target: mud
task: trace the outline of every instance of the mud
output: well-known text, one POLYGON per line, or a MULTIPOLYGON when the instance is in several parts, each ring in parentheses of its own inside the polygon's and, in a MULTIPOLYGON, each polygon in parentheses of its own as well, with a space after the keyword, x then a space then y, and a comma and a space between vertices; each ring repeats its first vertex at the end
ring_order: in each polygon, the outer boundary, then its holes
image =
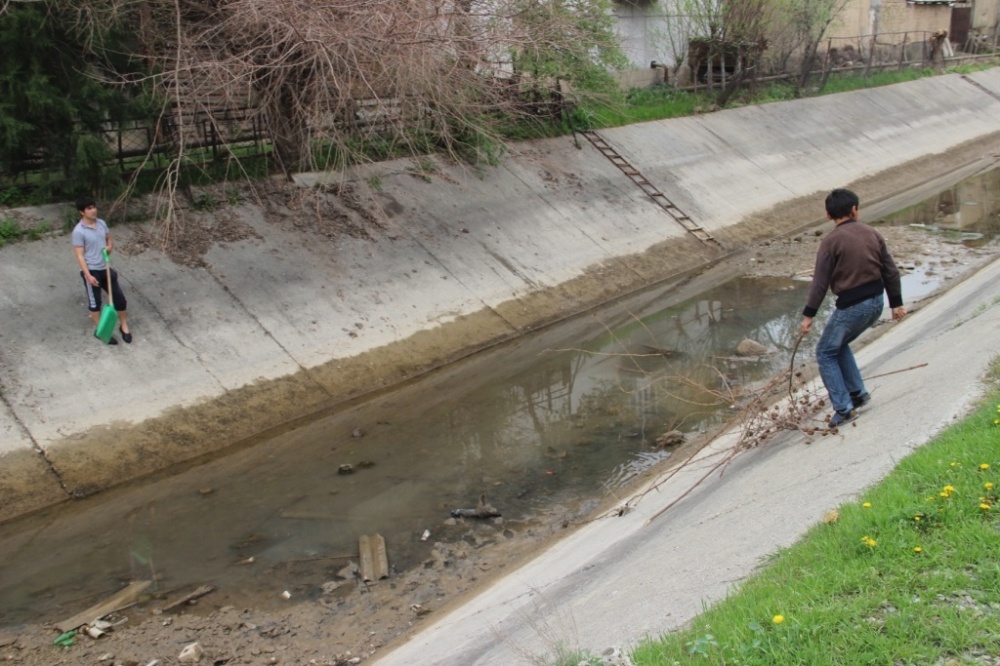
MULTIPOLYGON (((448 518, 433 528, 449 537, 435 544, 432 555, 421 566, 374 583, 362 583, 346 559, 333 559, 281 565, 323 568, 329 581, 318 589, 290 589, 290 598, 256 596, 253 590, 216 591, 196 602, 159 615, 156 610, 191 590, 164 590, 111 618, 128 620, 98 640, 78 635, 70 648, 55 647, 52 642, 59 632, 46 622, 0 631, 0 660, 30 666, 61 664, 123 664, 174 663, 185 644, 198 641, 206 652, 200 663, 259 664, 343 664, 368 659, 469 594, 508 572, 583 521, 615 507, 614 497, 600 505, 556 506, 535 524, 448 518)), ((139 426, 113 425, 85 436, 96 440, 78 449, 101 450, 106 443, 128 436, 146 455, 159 456, 165 466, 179 462, 158 448, 168 441, 200 455, 250 443, 264 429, 293 427, 296 421, 276 423, 279 413, 303 420, 335 404, 376 391, 665 278, 687 276, 687 288, 699 288, 699 267, 720 257, 709 247, 693 241, 595 267, 578 281, 442 326, 399 344, 263 386, 247 387, 211 404, 192 407, 139 426)), ((821 195, 792 201, 717 235, 729 254, 725 262, 732 275, 808 276, 823 231, 821 195)), ((935 178, 992 153, 1000 153, 1000 135, 848 185, 862 195, 862 217, 866 203, 896 196, 915 204, 936 191, 935 178)), ((897 261, 906 268, 928 264, 957 280, 993 255, 995 249, 972 249, 912 227, 882 228, 897 261)), ((135 459, 118 449, 99 463, 119 465, 100 485, 112 485, 135 459)), ((67 477, 66 490, 84 493, 97 489, 67 477)), ((82 598, 66 617, 100 600, 82 598)), ((79 462, 79 469, 98 462, 79 462)))

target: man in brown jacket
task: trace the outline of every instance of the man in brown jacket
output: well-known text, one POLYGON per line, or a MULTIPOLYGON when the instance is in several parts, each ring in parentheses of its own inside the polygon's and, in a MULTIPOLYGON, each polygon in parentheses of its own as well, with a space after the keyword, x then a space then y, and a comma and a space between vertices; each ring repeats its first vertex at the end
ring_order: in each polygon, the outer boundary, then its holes
POLYGON ((803 334, 807 334, 828 289, 837 296, 836 308, 826 325, 816 348, 817 366, 835 412, 827 425, 835 428, 853 419, 857 408, 867 403, 870 399, 849 344, 879 319, 884 307, 883 291, 887 294, 894 321, 901 320, 906 314, 902 299, 900 274, 882 236, 872 227, 858 220, 859 199, 855 193, 845 189, 835 189, 826 197, 825 205, 828 217, 836 226, 822 241, 817 253, 815 269, 800 329, 803 334))

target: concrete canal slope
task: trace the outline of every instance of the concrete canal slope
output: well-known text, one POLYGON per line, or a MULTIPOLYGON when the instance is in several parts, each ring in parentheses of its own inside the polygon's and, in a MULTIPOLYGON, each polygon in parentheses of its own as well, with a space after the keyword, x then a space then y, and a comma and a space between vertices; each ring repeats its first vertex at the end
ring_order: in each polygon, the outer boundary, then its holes
MULTIPOLYGON (((720 471, 711 472, 737 443, 738 433, 726 433, 676 474, 659 477, 630 497, 619 497, 620 505, 632 508, 619 516, 615 511, 588 523, 449 612, 431 615, 409 638, 373 659, 377 666, 503 666, 557 662, 554 657, 560 647, 569 654, 578 649, 598 655, 611 646, 630 650, 643 640, 681 627, 710 604, 722 599, 778 549, 790 546, 830 510, 853 500, 891 471, 900 460, 964 414, 983 394, 985 375, 1000 348, 1000 260, 994 260, 939 298, 934 299, 863 347, 856 356, 873 399, 854 423, 832 436, 808 438, 800 431, 786 431, 756 448, 743 451, 720 471)), ((815 343, 818 332, 806 340, 815 343)))
MULTIPOLYGON (((0 521, 117 484, 229 446, 369 391, 376 390, 662 279, 696 269, 762 238, 773 237, 819 219, 822 194, 834 186, 853 185, 869 203, 1000 150, 1000 68, 965 76, 949 75, 883 88, 602 131, 599 136, 712 240, 699 240, 585 139, 569 137, 518 145, 499 167, 475 171, 437 160, 399 161, 375 165, 332 184, 320 174, 300 177, 302 198, 268 186, 212 213, 189 212, 185 234, 205 241, 177 262, 150 242, 151 230, 136 224, 113 228, 118 248, 113 263, 123 274, 135 342, 103 347, 93 337, 68 236, 0 248, 0 457, 0 521)), ((60 226, 71 210, 54 215, 60 226)))

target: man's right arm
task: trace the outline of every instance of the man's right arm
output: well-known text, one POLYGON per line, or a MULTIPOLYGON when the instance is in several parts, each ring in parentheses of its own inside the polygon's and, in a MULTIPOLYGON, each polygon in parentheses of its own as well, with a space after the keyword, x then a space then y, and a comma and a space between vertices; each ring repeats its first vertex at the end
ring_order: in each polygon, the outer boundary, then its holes
POLYGON ((86 281, 93 286, 98 286, 98 280, 90 272, 85 260, 83 246, 74 246, 73 249, 78 263, 86 281))

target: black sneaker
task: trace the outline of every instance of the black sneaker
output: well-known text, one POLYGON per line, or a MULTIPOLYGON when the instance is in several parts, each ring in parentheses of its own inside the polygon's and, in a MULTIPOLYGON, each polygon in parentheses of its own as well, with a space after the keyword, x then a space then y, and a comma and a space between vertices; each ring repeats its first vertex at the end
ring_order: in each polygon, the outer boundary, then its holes
POLYGON ((123 341, 126 343, 131 343, 133 338, 132 339, 132 334, 129 332, 125 332, 120 328, 120 332, 122 336, 123 341))
POLYGON ((853 420, 856 416, 854 411, 851 410, 847 412, 836 411, 830 420, 828 425, 830 429, 835 429, 853 420))
POLYGON ((864 392, 856 395, 852 394, 851 398, 853 406, 856 409, 862 407, 867 404, 871 400, 871 396, 868 392, 864 392))

